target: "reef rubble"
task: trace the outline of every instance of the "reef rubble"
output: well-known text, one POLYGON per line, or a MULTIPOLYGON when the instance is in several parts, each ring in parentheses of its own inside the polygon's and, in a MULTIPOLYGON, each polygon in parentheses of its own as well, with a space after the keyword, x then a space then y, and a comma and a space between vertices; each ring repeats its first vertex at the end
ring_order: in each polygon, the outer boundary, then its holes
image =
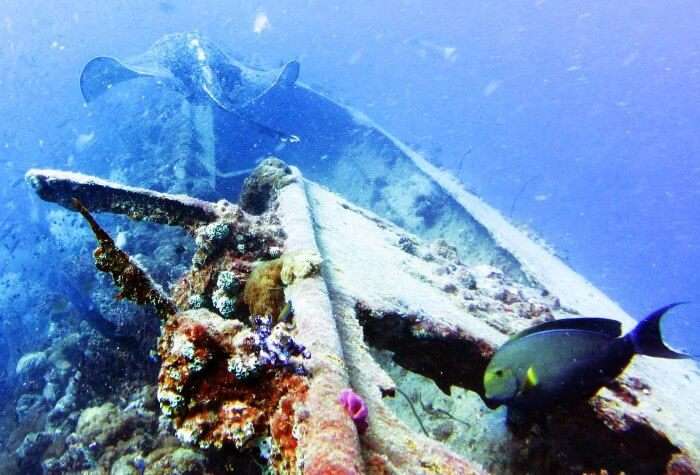
MULTIPOLYGON (((73 209, 77 197, 101 247, 112 242, 89 213, 104 211, 189 229, 197 245, 191 267, 166 296, 151 279, 124 279, 124 274, 148 276, 137 260, 122 256, 130 265, 102 266, 112 274, 118 286, 141 286, 140 291, 121 289, 120 296, 155 305, 163 324, 158 346, 160 364, 157 389, 145 385, 163 416, 159 422, 153 405, 130 422, 128 409, 117 417, 109 402, 77 415, 75 433, 60 450, 49 451, 50 440, 35 431, 26 449, 56 454, 43 467, 95 464, 96 457, 113 470, 120 464, 146 472, 158 463, 169 466, 156 452, 207 471, 225 447, 244 457, 223 463, 245 466, 245 456, 275 473, 337 474, 368 473, 520 473, 524 470, 540 473, 696 473, 700 464, 700 447, 692 416, 678 420, 672 391, 686 391, 700 378, 686 362, 657 363, 640 357, 613 387, 577 407, 558 409, 520 432, 505 429, 503 410, 489 411, 480 403, 481 375, 491 355, 511 334, 540 322, 576 315, 581 310, 535 281, 512 280, 496 267, 461 263, 454 248, 444 241, 429 243, 303 178, 299 171, 276 160, 264 160, 246 182, 241 204, 208 202, 131 187, 82 175, 48 170, 29 170, 27 180, 42 198, 73 209), (138 452, 104 448, 135 437, 134 427, 158 426, 159 435, 138 452), (350 388, 367 410, 366 429, 360 429, 340 400, 350 388), (123 431, 105 428, 93 436, 87 419, 122 420, 123 431), (170 427, 180 442, 174 443, 165 427, 170 427), (674 378, 664 387, 663 373, 674 378), (159 298, 138 299, 143 292, 159 298), (91 449, 87 437, 99 445, 91 449)), ((24 360, 21 371, 31 380, 48 366, 40 355, 24 360)))

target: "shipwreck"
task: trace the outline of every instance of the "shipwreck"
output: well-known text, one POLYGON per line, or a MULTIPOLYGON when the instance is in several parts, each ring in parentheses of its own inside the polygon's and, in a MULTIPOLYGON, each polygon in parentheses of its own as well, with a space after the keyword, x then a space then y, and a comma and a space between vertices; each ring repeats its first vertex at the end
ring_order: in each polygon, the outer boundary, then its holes
MULTIPOLYGON (((580 315, 604 315, 620 320, 627 330, 636 323, 622 309, 533 238, 517 228, 446 173, 362 115, 295 81, 299 66, 287 66, 280 77, 244 74, 240 77, 267 81, 252 101, 237 104, 231 97, 215 101, 181 94, 182 84, 166 90, 139 77, 146 74, 106 60, 94 64, 102 79, 118 73, 124 81, 102 95, 97 82, 86 85, 98 110, 111 111, 120 103, 122 130, 87 151, 79 164, 114 147, 117 134, 131 147, 110 157, 110 170, 91 168, 140 185, 136 187, 85 174, 39 169, 28 170, 26 179, 39 197, 84 215, 98 241, 94 264, 111 275, 120 297, 154 308, 159 321, 157 398, 161 413, 181 443, 211 458, 198 466, 214 472, 248 473, 241 466, 267 473, 342 474, 598 473, 697 473, 700 469, 700 435, 697 412, 700 375, 694 363, 637 357, 616 382, 578 406, 558 408, 533 424, 514 430, 506 424, 505 409, 490 410, 481 402, 483 372, 494 351, 514 333, 541 322, 580 315), (102 228, 95 213, 112 213, 185 230, 196 245, 189 269, 167 291, 102 228), (153 97, 149 114, 156 118, 147 134, 133 136, 137 106, 125 99, 135 92, 138 97, 153 97), (127 165, 136 158, 145 166, 127 165)), ((128 453, 130 467, 143 467, 149 457, 128 453)))

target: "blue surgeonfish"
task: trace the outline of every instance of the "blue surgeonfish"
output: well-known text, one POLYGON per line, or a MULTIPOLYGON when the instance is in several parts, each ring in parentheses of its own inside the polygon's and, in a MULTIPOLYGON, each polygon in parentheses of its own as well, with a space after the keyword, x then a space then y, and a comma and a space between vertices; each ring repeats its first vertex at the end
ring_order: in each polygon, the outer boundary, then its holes
POLYGON ((621 374, 636 354, 665 358, 687 358, 691 355, 672 350, 663 340, 660 328, 661 319, 668 310, 680 304, 676 303, 658 309, 639 322, 631 332, 621 337, 621 322, 605 318, 574 318, 558 320, 537 325, 514 336, 497 351, 486 368, 483 379, 486 403, 491 407, 502 405, 519 410, 541 410, 563 403, 585 400, 595 394, 598 390, 621 374))

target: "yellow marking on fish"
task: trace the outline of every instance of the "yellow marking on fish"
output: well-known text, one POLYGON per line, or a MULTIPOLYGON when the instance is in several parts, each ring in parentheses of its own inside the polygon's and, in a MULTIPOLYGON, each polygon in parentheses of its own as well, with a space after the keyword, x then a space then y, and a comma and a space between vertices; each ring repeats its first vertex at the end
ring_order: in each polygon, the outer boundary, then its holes
POLYGON ((534 387, 537 386, 538 382, 538 377, 536 371, 532 365, 528 369, 526 374, 525 389, 529 389, 534 387))

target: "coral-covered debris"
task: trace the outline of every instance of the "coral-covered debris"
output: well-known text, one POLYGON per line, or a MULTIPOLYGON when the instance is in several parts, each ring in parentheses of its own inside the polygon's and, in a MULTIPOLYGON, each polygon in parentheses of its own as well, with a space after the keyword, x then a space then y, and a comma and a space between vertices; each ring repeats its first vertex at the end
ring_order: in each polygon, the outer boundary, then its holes
MULTIPOLYGON (((214 214, 193 225, 197 248, 190 271, 175 285, 172 306, 161 312, 163 324, 158 350, 161 360, 158 389, 159 406, 181 440, 222 459, 234 453, 250 454, 281 473, 431 473, 450 474, 481 473, 476 460, 499 473, 533 470, 544 472, 597 472, 602 470, 683 473, 696 465, 693 446, 677 445, 676 436, 660 431, 656 414, 649 408, 662 389, 644 376, 622 381, 615 393, 605 388, 598 396, 575 410, 563 408, 521 433, 507 429, 498 411, 487 411, 474 392, 480 392, 482 371, 495 349, 511 334, 536 323, 573 314, 553 295, 525 278, 515 282, 493 266, 465 266, 445 242, 429 247, 395 227, 302 179, 295 169, 276 177, 287 185, 248 190, 251 202, 266 204, 255 210, 222 202, 205 205, 214 214), (400 385, 412 410, 408 418, 422 427, 422 434, 409 424, 387 397, 397 394, 400 385), (404 387, 409 380, 420 380, 421 393, 404 387), (349 228, 363 240, 345 240, 349 228), (320 276, 321 256, 329 262, 320 276), (339 400, 343 387, 351 391, 339 400)), ((152 446, 149 454, 101 454, 100 465, 116 464, 147 470, 143 461, 158 459, 152 446)), ((55 466, 90 468, 90 445, 72 444, 55 466)), ((119 280, 132 261, 122 252, 102 266, 115 273, 118 286, 144 280, 119 280)), ((24 360, 21 372, 33 389, 44 365, 40 355, 24 360)), ((42 414, 40 398, 28 393, 21 404, 23 418, 42 414)), ((23 445, 23 451, 48 450, 46 432, 38 430, 23 445)), ((113 243, 85 211, 102 247, 114 249, 113 243)), ((51 410, 67 415, 76 405, 69 400, 51 410)), ((77 394, 79 378, 74 376, 64 397, 77 394)), ((197 465, 199 458, 194 447, 181 458, 197 465)), ((123 294, 142 303, 150 301, 137 292, 130 294, 123 294)), ((67 197, 44 193, 51 199, 64 203, 67 197)), ((116 204, 110 210, 123 213, 125 208, 116 204)))
MULTIPOLYGON (((253 317, 254 325, 250 326, 236 319, 225 319, 205 309, 186 311, 170 318, 165 324, 159 346, 162 363, 159 379, 158 399, 165 414, 171 418, 178 435, 182 440, 206 448, 234 447, 238 449, 253 448, 258 438, 272 435, 273 451, 287 450, 296 443, 290 439, 291 430, 282 431, 273 423, 294 425, 294 405, 304 401, 307 384, 302 361, 306 353, 281 324, 272 326, 270 317, 253 317)), ((289 454, 283 458, 289 461, 289 454)))
POLYGON ((102 229, 89 212, 78 199, 73 199, 73 205, 82 214, 89 224, 98 240, 99 246, 94 252, 95 266, 100 270, 111 274, 115 283, 120 290, 117 298, 131 300, 141 305, 150 304, 155 308, 161 318, 165 318, 175 313, 176 309, 175 305, 158 284, 154 282, 146 272, 131 258, 127 254, 117 247, 113 239, 102 229))

